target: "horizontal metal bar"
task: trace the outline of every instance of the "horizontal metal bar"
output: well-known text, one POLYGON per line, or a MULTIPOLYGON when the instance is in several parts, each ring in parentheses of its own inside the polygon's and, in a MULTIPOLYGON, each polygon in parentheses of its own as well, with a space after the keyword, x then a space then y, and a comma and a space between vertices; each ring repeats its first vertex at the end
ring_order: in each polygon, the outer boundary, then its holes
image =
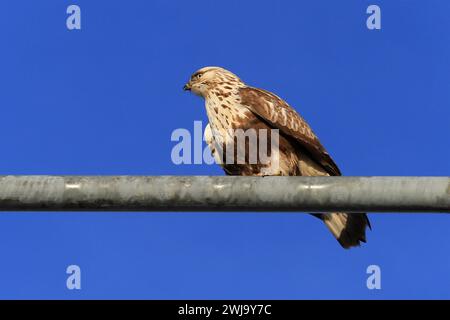
POLYGON ((208 176, 0 176, 0 211, 283 211, 316 212, 344 211, 350 212, 450 212, 450 177, 274 177, 208 176))

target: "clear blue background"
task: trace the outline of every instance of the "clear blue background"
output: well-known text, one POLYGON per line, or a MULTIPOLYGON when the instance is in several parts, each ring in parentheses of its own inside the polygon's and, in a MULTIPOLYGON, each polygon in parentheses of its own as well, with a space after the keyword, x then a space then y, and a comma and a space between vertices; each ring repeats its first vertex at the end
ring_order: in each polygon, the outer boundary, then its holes
MULTIPOLYGON (((449 175, 450 97, 450 2, 446 0, 250 1, 137 1, 45 1, 2 1, 0 16, 0 174, 163 175, 223 175, 220 167, 204 165, 174 165, 171 161, 171 132, 177 128, 193 129, 193 120, 207 121, 202 100, 180 90, 192 72, 203 66, 220 65, 233 71, 249 84, 271 90, 284 98, 306 118, 346 175, 449 175), (382 10, 382 31, 371 31, 366 28, 366 7, 375 2, 382 10), (66 7, 71 4, 81 5, 82 31, 69 31, 66 27, 66 7)), ((391 214, 371 214, 373 229, 365 246, 348 251, 342 250, 320 221, 304 214, 88 213, 0 213, 0 298, 370 298, 450 298, 450 217, 445 215, 391 214), (82 269, 82 291, 66 290, 66 266, 77 263, 82 269), (366 289, 366 267, 374 263, 382 268, 382 291, 366 289)))

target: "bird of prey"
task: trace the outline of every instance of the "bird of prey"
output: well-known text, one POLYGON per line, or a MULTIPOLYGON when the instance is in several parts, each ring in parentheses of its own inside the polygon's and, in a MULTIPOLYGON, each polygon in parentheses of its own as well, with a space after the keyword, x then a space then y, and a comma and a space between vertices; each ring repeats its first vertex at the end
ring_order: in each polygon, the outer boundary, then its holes
MULTIPOLYGON (((237 129, 269 132, 273 129, 278 129, 278 160, 276 166, 271 163, 250 163, 246 154, 245 161, 240 163, 233 161, 223 161, 219 162, 227 175, 264 176, 272 175, 291 176, 340 176, 341 172, 310 127, 304 119, 286 102, 271 92, 246 85, 240 78, 231 72, 219 67, 204 67, 194 73, 184 88, 204 98, 209 123, 205 129, 205 139, 217 160, 217 141, 226 149, 227 145, 233 144, 231 148, 235 148, 235 138, 229 133, 237 129)), ((370 227, 370 223, 365 213, 354 213, 334 212, 330 213, 313 214, 323 221, 342 247, 347 248, 357 246, 366 241, 365 233, 366 227, 370 227)), ((245 152, 249 151, 249 146, 245 144, 245 152)))

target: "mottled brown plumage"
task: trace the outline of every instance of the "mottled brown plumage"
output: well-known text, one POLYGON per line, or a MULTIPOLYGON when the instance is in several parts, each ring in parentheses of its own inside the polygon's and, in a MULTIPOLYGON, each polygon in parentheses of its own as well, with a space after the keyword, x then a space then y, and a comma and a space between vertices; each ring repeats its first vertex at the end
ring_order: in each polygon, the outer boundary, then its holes
MULTIPOLYGON (((254 176, 277 175, 330 176, 339 176, 341 172, 310 127, 302 117, 282 99, 270 92, 248 86, 231 72, 219 67, 207 67, 199 70, 192 75, 185 88, 204 98, 209 122, 205 131, 205 138, 216 160, 228 175, 249 175, 254 176), (272 152, 276 152, 278 161, 263 161, 258 156, 256 162, 251 160, 252 152, 259 151, 261 147, 272 152), (245 139, 245 143, 239 144, 235 133, 240 130, 247 132, 252 131, 256 133, 257 140, 245 139), (279 133, 279 138, 275 149, 270 137, 279 133), (224 156, 229 148, 233 148, 233 156, 230 160, 224 156), (266 133, 268 138, 266 142, 260 138, 266 133), (237 157, 240 153, 244 157, 237 157)), ((337 213, 314 214, 324 221, 326 225, 344 248, 360 245, 360 241, 365 242, 365 228, 371 224, 364 213, 357 214, 337 213)))

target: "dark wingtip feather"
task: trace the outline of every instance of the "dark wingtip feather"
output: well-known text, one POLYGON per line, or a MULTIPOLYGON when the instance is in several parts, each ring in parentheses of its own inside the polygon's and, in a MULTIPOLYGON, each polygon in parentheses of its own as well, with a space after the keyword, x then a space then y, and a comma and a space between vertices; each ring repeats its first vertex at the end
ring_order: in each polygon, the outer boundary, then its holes
POLYGON ((366 236, 365 231, 367 226, 371 230, 370 223, 365 213, 357 214, 359 213, 349 213, 348 216, 345 227, 341 234, 337 240, 343 247, 347 249, 356 246, 360 246, 361 242, 366 243, 366 236))

